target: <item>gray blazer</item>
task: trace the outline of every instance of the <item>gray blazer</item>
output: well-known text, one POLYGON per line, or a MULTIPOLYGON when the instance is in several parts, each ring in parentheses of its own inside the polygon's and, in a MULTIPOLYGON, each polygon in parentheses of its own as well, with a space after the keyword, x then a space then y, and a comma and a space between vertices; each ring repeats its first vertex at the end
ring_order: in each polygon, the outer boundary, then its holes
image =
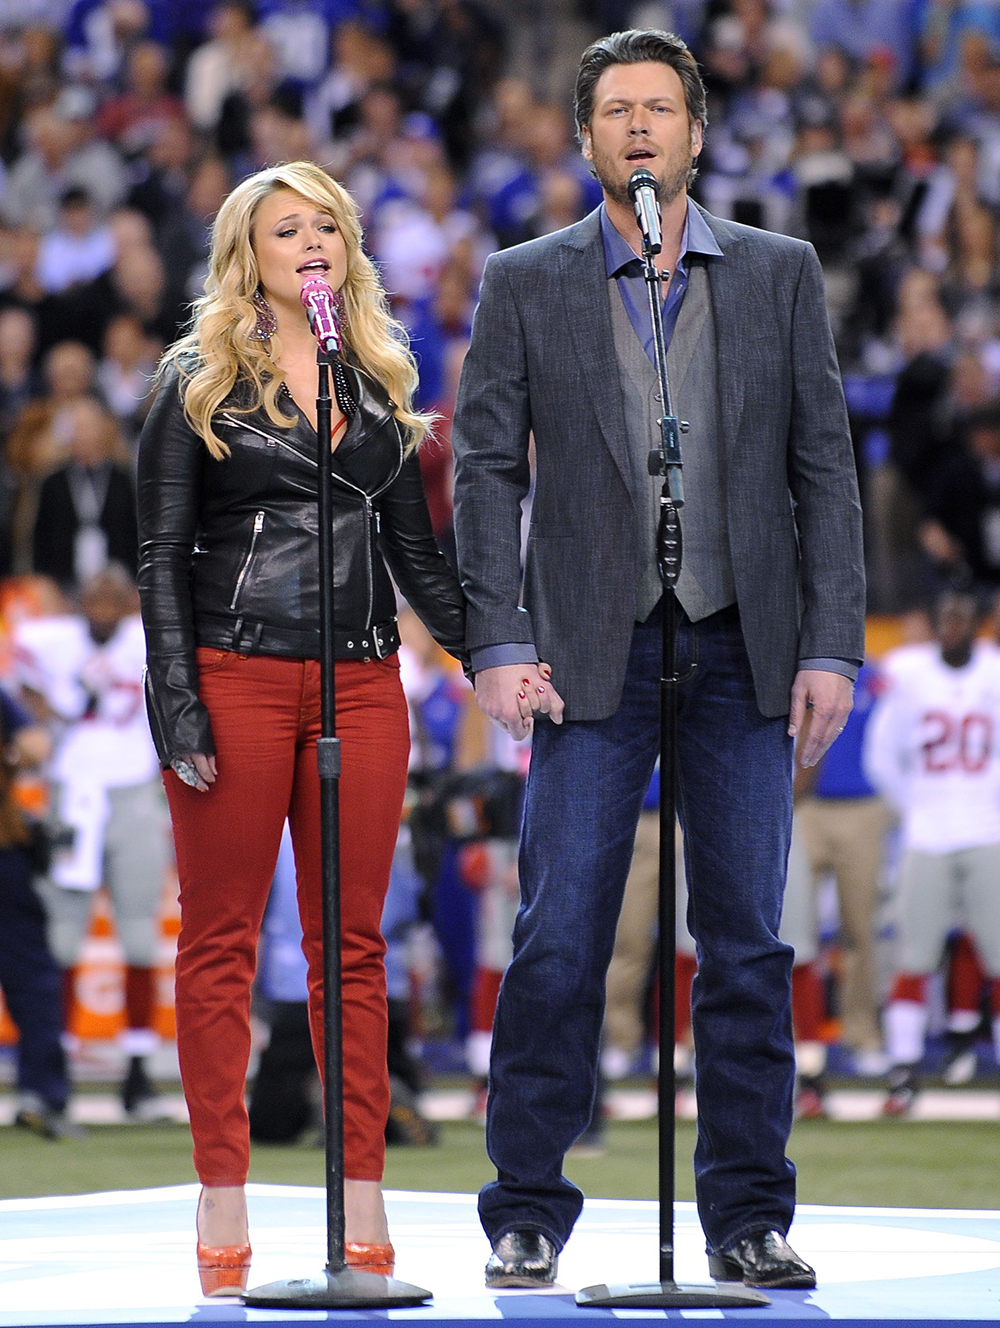
MULTIPOLYGON (((553 668, 553 683, 566 701, 566 719, 600 719, 612 714, 620 703, 635 614, 642 504, 634 493, 598 211, 574 226, 491 256, 486 266, 469 351, 461 376, 452 436, 456 464, 455 517, 460 576, 469 601, 467 646, 472 649, 508 642, 532 643, 553 668), (537 470, 523 581, 520 563, 520 502, 529 490, 528 435, 534 435, 537 470)), ((762 715, 786 715, 798 659, 828 657, 862 660, 865 607, 860 504, 844 399, 825 306, 821 269, 813 248, 801 241, 720 220, 704 214, 724 254, 706 261, 715 323, 729 534, 740 615, 762 715)))

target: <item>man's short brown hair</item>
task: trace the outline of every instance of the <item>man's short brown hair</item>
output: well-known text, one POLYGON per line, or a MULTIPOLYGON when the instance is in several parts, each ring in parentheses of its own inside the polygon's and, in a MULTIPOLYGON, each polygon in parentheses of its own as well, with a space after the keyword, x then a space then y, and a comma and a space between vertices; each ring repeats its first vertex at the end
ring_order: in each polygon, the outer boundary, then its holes
POLYGON ((589 125, 593 112, 594 94, 597 82, 604 71, 614 65, 660 62, 674 69, 682 82, 689 122, 699 122, 703 131, 707 125, 706 93, 696 62, 685 42, 674 34, 654 29, 632 29, 611 34, 591 44, 582 54, 575 86, 574 109, 578 137, 582 138, 582 130, 589 125))

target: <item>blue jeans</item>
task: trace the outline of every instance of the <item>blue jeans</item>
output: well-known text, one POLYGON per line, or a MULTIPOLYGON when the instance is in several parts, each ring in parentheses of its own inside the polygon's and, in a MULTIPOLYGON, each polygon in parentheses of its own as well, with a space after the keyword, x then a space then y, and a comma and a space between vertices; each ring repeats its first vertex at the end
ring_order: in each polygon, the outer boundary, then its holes
MULTIPOLYGON (((790 1006, 791 948, 777 939, 791 827, 792 743, 785 718, 764 719, 757 707, 738 615, 733 607, 694 625, 678 612, 677 654, 681 673, 697 655, 695 674, 679 686, 679 814, 685 837, 690 929, 698 945, 699 969, 692 994, 692 1021, 696 1047, 698 1119, 695 1171, 698 1208, 710 1253, 723 1250, 752 1230, 788 1231, 795 1205, 795 1169, 785 1155, 793 1111, 794 1061, 790 1006)), ((514 956, 501 990, 494 1028, 486 1143, 499 1178, 480 1192, 480 1217, 492 1243, 512 1228, 541 1231, 561 1250, 582 1207, 583 1194, 562 1175, 562 1158, 589 1123, 594 1098, 606 979, 641 803, 658 754, 661 625, 659 611, 635 629, 622 701, 616 713, 605 721, 537 722, 525 799, 520 866, 522 901, 514 932, 514 956)))

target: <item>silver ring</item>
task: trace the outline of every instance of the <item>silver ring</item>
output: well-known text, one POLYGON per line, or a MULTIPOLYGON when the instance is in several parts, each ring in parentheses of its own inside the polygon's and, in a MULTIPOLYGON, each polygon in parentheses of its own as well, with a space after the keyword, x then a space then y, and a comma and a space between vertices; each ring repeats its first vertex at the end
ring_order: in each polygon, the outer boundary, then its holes
POLYGON ((171 767, 182 782, 191 787, 198 788, 200 780, 196 767, 192 763, 181 758, 175 758, 171 763, 171 767))

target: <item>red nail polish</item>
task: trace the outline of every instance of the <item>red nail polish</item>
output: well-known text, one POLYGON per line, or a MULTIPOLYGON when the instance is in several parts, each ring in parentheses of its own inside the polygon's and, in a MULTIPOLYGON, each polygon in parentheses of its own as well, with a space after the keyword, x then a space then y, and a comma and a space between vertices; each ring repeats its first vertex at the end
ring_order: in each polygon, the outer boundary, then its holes
POLYGON ((519 691, 518 696, 521 699, 526 699, 526 695, 524 691, 519 691))

